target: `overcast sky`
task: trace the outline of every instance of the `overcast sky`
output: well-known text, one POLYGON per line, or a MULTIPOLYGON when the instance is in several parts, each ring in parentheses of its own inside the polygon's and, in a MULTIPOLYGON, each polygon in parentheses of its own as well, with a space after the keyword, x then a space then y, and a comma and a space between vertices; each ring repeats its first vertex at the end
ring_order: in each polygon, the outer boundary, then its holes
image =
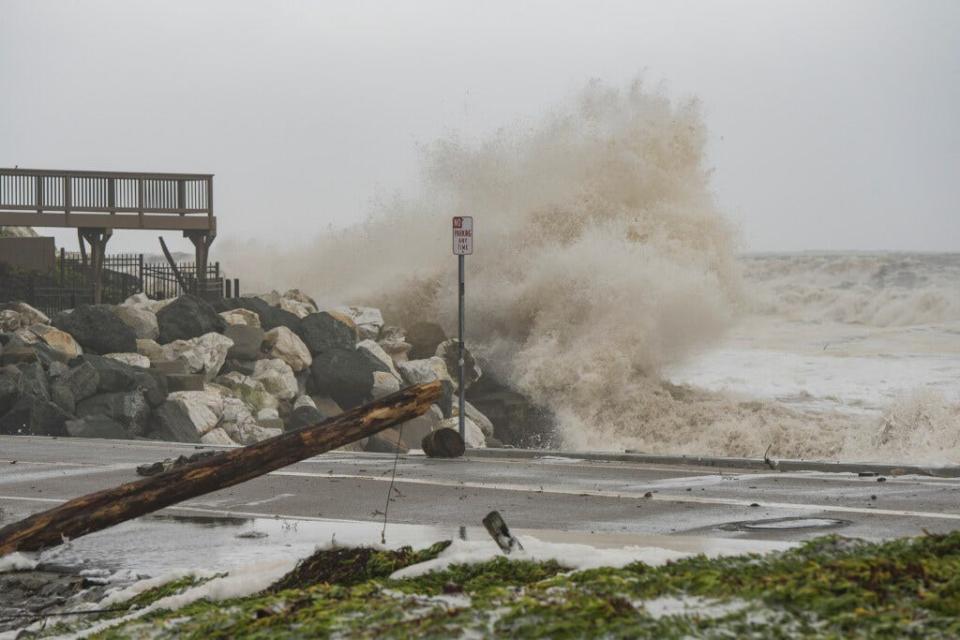
MULTIPOLYGON (((700 97, 711 136, 708 164, 714 168, 714 188, 721 206, 740 227, 748 250, 847 249, 959 250, 960 241, 960 1, 948 0, 621 2, 450 2, 290 2, 139 0, 0 0, 0 167, 214 172, 221 238, 304 239, 329 225, 340 226, 362 219, 376 195, 415 188, 418 146, 455 131, 474 139, 502 125, 535 120, 594 78, 621 85, 640 74, 677 98, 700 97)), ((157 251, 156 232, 118 232, 109 248, 157 251)), ((57 234, 75 248, 75 232, 57 234)))

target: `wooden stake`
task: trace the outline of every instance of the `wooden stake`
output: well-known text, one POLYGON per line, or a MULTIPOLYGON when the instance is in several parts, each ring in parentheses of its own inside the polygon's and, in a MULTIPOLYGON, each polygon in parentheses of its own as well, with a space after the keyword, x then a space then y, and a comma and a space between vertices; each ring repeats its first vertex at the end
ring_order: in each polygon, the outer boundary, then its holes
POLYGON ((39 551, 192 498, 232 486, 371 435, 424 414, 441 396, 442 387, 439 380, 410 387, 317 424, 283 434, 251 446, 229 450, 218 455, 141 480, 73 499, 57 507, 31 516, 0 529, 0 556, 17 551, 39 551))

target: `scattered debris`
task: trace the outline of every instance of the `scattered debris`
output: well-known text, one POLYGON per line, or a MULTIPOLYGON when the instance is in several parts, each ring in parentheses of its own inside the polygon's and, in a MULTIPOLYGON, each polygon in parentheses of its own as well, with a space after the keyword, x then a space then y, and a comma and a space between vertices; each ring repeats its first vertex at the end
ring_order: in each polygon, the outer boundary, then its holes
POLYGON ((779 461, 773 460, 768 455, 772 447, 772 444, 769 444, 764 454, 763 459, 764 463, 772 470, 777 470, 779 467, 779 461))
POLYGON ((0 528, 0 556, 17 551, 36 551, 62 544, 65 539, 86 535, 195 497, 233 486, 311 457, 345 445, 421 415, 442 395, 442 383, 435 381, 412 386, 312 426, 289 432, 250 446, 218 452, 212 457, 158 475, 75 498, 55 507, 0 528))
POLYGON ((497 511, 492 511, 482 520, 483 524, 490 535, 505 554, 509 554, 516 548, 523 550, 521 543, 511 534, 507 525, 501 516, 497 511))
POLYGON ((209 451, 204 451, 188 456, 181 455, 176 458, 167 458, 161 461, 138 466, 136 470, 137 474, 144 477, 156 475, 191 463, 217 455, 220 451, 211 450, 209 451))
POLYGON ((442 541, 420 551, 415 551, 408 545, 395 550, 378 550, 367 547, 353 548, 340 547, 318 550, 312 555, 300 561, 294 569, 271 586, 267 592, 277 593, 289 589, 303 588, 322 583, 344 586, 359 584, 371 579, 386 578, 399 569, 433 559, 450 545, 450 541, 442 541))
POLYGON ((252 530, 250 531, 244 532, 236 535, 235 537, 239 539, 262 539, 268 537, 268 533, 264 532, 252 530))
POLYGON ((421 448, 428 457, 437 458, 454 458, 463 456, 465 452, 465 443, 458 431, 450 428, 442 428, 431 432, 424 436, 421 442, 421 448))

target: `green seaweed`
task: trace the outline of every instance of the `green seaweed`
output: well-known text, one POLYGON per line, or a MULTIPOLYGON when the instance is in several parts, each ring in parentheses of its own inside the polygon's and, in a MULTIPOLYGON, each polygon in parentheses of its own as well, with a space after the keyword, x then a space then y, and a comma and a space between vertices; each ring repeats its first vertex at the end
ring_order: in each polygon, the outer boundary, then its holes
POLYGON ((817 539, 786 552, 718 558, 690 557, 655 568, 639 562, 624 567, 568 572, 555 562, 539 563, 502 557, 480 564, 458 565, 409 579, 391 580, 388 575, 417 552, 365 551, 328 556, 323 568, 330 580, 297 584, 226 602, 199 601, 176 611, 157 611, 100 633, 96 638, 303 638, 341 636, 363 638, 443 638, 466 633, 484 637, 553 638, 960 638, 960 532, 868 544, 833 536, 817 539), (671 615, 656 615, 652 601, 675 596, 694 605, 671 615))

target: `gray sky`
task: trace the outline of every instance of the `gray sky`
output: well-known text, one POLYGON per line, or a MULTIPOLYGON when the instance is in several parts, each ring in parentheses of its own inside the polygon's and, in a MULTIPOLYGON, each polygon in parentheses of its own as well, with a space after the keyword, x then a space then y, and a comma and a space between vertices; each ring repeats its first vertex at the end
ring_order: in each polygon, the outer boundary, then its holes
MULTIPOLYGON (((0 0, 0 167, 214 172, 221 238, 305 239, 324 228, 361 220, 376 195, 415 188, 419 145, 454 131, 472 139, 503 125, 536 119, 594 78, 621 85, 641 73, 676 97, 699 96, 711 134, 709 158, 719 203, 740 227, 748 250, 845 249, 960 250, 960 3, 953 0, 856 1, 550 2, 286 2, 142 0, 0 0)), ((156 232, 118 232, 110 248, 157 251, 156 232)), ((57 235, 75 246, 75 232, 57 235)))

